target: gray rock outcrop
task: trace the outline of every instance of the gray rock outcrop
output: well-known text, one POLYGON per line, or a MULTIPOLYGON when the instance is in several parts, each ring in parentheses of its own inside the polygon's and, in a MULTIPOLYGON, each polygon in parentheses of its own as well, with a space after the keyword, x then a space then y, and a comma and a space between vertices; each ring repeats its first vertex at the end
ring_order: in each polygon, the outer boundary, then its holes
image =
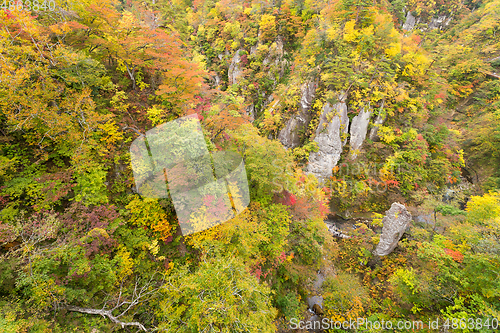
MULTIPOLYGON (((452 20, 452 16, 441 15, 441 16, 431 18, 427 23, 426 28, 425 25, 419 29, 423 31, 446 28, 452 20)), ((402 26, 403 31, 404 30, 409 34, 421 21, 421 17, 416 17, 412 15, 411 11, 408 11, 406 15, 406 19, 402 26)), ((425 21, 421 23, 426 23, 425 21)))
POLYGON ((294 148, 300 145, 300 141, 299 132, 307 126, 311 120, 311 116, 309 112, 313 99, 314 101, 317 85, 317 81, 311 81, 304 84, 301 88, 301 98, 299 108, 299 112, 297 115, 293 116, 287 121, 285 127, 280 132, 278 136, 279 141, 287 148, 294 148))
POLYGON ((300 104, 302 108, 303 111, 306 111, 310 109, 313 99, 314 101, 317 86, 316 82, 313 81, 303 85, 301 91, 302 91, 300 104))
POLYGON ((347 115, 347 106, 344 99, 341 100, 333 106, 327 102, 323 108, 323 112, 321 116, 319 125, 316 131, 316 135, 314 141, 318 143, 319 152, 312 152, 309 157, 309 162, 307 172, 312 173, 321 181, 322 181, 332 176, 332 168, 335 167, 340 158, 343 148, 348 138, 342 138, 343 134, 348 132, 349 119, 347 115))
POLYGON ((300 143, 299 133, 298 129, 302 127, 306 124, 306 120, 301 115, 297 115, 288 120, 284 128, 280 132, 278 136, 279 141, 287 148, 292 148, 297 147, 300 143))
MULTIPOLYGON (((287 67, 289 65, 288 61, 285 57, 286 53, 284 49, 284 40, 282 36, 278 35, 272 44, 267 49, 264 57, 263 51, 258 49, 263 45, 259 40, 254 46, 253 44, 247 57, 250 63, 254 59, 261 59, 262 56, 262 67, 264 71, 266 71, 269 79, 273 80, 273 86, 272 90, 276 87, 284 75, 287 67)), ((258 109, 254 103, 253 97, 246 101, 253 103, 247 107, 247 115, 250 115, 252 120, 255 118, 256 113, 260 112, 266 109, 266 108, 273 99, 272 93, 266 92, 260 88, 257 88, 257 93, 264 99, 265 99, 258 109)))
POLYGON ((440 29, 440 30, 448 26, 452 18, 445 15, 441 16, 436 17, 438 18, 432 18, 428 25, 428 29, 432 30, 436 29, 440 29))
POLYGON ((219 89, 219 87, 221 83, 221 79, 219 75, 217 74, 213 77, 216 90, 218 87, 219 89))
POLYGON ((375 141, 379 140, 379 138, 377 134, 379 127, 383 124, 385 120, 385 116, 383 112, 384 105, 384 101, 383 100, 378 114, 373 122, 373 126, 370 131, 369 135, 369 139, 373 141, 375 141))
POLYGON ((334 225, 328 225, 328 231, 335 237, 346 239, 351 238, 351 236, 345 234, 334 225))
POLYGON ((384 256, 390 254, 394 250, 409 224, 412 219, 411 215, 408 211, 405 206, 396 202, 391 205, 391 208, 387 211, 385 216, 382 221, 383 224, 382 233, 380 237, 380 241, 375 249, 374 254, 380 256, 384 256))
MULTIPOLYGON (((277 36, 275 40, 269 48, 269 52, 263 60, 262 63, 264 66, 269 65, 275 66, 274 67, 269 74, 273 76, 276 74, 280 79, 284 76, 285 69, 288 63, 287 59, 284 56, 286 52, 284 50, 284 41, 282 36, 277 36)), ((251 52, 255 53, 258 47, 259 43, 256 43, 257 47, 254 49, 252 46, 251 52)), ((273 77, 274 83, 275 84, 277 83, 276 78, 277 77, 273 77)))
POLYGON ((240 66, 241 56, 240 58, 240 53, 241 49, 238 49, 235 53, 233 57, 229 66, 228 73, 228 81, 229 85, 237 84, 237 79, 241 76, 242 72, 242 70, 240 66))
POLYGON ((370 131, 369 138, 370 140, 375 141, 379 140, 378 134, 378 130, 381 124, 382 125, 384 123, 384 119, 381 115, 377 115, 373 123, 374 127, 372 127, 370 131))
POLYGON ((368 104, 368 106, 362 108, 362 111, 356 116, 352 120, 350 128, 350 136, 351 156, 354 160, 357 156, 357 154, 366 137, 369 123, 372 112, 368 104))
POLYGON ((276 49, 275 51, 277 55, 275 62, 276 65, 279 66, 279 77, 280 79, 284 76, 286 67, 288 66, 288 60, 284 57, 286 52, 284 50, 284 39, 280 36, 279 35, 276 39, 276 49))
POLYGON ((429 214, 424 214, 416 216, 412 219, 417 223, 419 223, 429 225, 434 225, 435 222, 433 217, 432 213, 427 213, 429 214))
POLYGON ((246 115, 250 116, 252 120, 253 121, 255 117, 254 116, 255 112, 255 108, 254 104, 250 104, 252 105, 247 106, 246 111, 246 115))
POLYGON ((418 21, 412 14, 411 11, 408 11, 406 17, 405 23, 403 25, 402 29, 408 31, 406 32, 411 32, 414 28, 417 23, 419 23, 420 19, 419 17, 418 21))
POLYGON ((311 310, 314 306, 315 305, 319 305, 322 309, 323 303, 323 297, 321 296, 312 296, 307 299, 308 305, 308 306, 311 310))

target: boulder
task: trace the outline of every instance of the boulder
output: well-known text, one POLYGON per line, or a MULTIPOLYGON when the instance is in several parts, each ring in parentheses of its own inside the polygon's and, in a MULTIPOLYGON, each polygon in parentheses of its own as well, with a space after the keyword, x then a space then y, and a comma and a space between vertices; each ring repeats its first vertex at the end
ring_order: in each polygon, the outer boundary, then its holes
POLYGON ((317 152, 312 152, 309 157, 309 163, 306 171, 315 175, 321 182, 332 176, 332 170, 337 164, 340 158, 344 146, 348 138, 342 138, 343 133, 347 133, 349 123, 349 119, 347 115, 347 106, 344 99, 340 99, 339 102, 332 106, 329 102, 325 104, 316 133, 314 141, 317 142, 319 149, 317 152))
POLYGON ((442 202, 447 203, 451 203, 452 200, 455 199, 456 195, 456 191, 452 189, 448 188, 449 189, 446 189, 442 199, 442 202))
MULTIPOLYGON (((305 326, 301 326, 304 328, 305 327, 308 329, 300 329, 300 325, 298 330, 291 331, 286 331, 287 332, 295 332, 300 333, 304 332, 311 333, 318 333, 323 332, 325 331, 320 328, 323 327, 321 316, 315 314, 314 311, 310 310, 308 311, 312 314, 309 318, 305 317, 304 320, 305 326)), ((284 331, 280 331, 280 332, 284 332, 284 331)))
POLYGON ((427 214, 424 214, 415 216, 413 219, 416 223, 431 225, 434 225, 435 223, 432 212, 427 214))
POLYGON ((321 296, 313 296, 307 298, 308 306, 311 309, 313 309, 315 305, 317 305, 321 308, 322 308, 323 302, 323 297, 321 296))
POLYGON ((408 211, 405 206, 396 202, 391 205, 391 208, 387 211, 385 216, 382 221, 383 224, 382 233, 380 237, 380 241, 373 254, 380 256, 384 256, 390 254, 394 250, 409 224, 412 219, 411 215, 408 211))
POLYGON ((345 234, 339 229, 334 225, 328 225, 327 223, 328 229, 328 231, 335 237, 342 238, 344 239, 351 238, 350 236, 345 234))
POLYGON ((354 160, 357 156, 357 152, 363 143, 366 137, 368 126, 372 112, 369 106, 364 107, 360 113, 352 119, 352 122, 350 128, 350 136, 351 156, 354 160))
POLYGON ((325 313, 323 311, 322 309, 318 304, 314 304, 312 309, 316 315, 321 316, 325 313))

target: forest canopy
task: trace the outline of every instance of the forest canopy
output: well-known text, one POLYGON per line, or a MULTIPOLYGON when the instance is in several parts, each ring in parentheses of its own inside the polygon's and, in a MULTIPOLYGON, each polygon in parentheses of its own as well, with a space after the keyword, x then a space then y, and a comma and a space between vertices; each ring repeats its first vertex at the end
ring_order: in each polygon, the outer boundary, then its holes
MULTIPOLYGON (((496 332, 500 315, 500 0, 434 1, 407 0, 381 1, 351 0, 172 0, 16 0, 0 2, 0 332, 301 332, 290 323, 338 322, 360 319, 396 323, 403 320, 423 321, 422 332, 438 332, 442 327, 459 332, 496 332), (189 220, 202 226, 198 232, 182 234, 180 209, 174 195, 154 196, 140 190, 134 175, 132 145, 142 139, 150 152, 146 132, 187 116, 201 126, 200 140, 212 157, 223 152, 242 158, 249 203, 233 182, 221 183, 235 214, 223 223, 213 223, 202 214, 189 220), (383 233, 383 218, 393 203, 402 203, 413 217, 392 253, 382 256, 375 254, 383 233), (439 318, 439 329, 428 324, 439 318)), ((219 218, 225 209, 215 192, 199 190, 199 202, 216 208, 209 213, 219 218)), ((167 142, 161 151, 183 155, 198 149, 186 143, 182 150, 167 142)), ((197 175, 192 171, 186 179, 168 179, 167 183, 185 186, 197 175)), ((358 331, 323 327, 325 332, 358 331)))

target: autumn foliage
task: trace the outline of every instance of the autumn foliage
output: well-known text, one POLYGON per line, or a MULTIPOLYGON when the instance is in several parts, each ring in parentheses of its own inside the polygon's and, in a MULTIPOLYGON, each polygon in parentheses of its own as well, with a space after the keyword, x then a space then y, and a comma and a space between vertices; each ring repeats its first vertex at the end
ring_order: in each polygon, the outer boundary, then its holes
MULTIPOLYGON (((72 0, 68 1, 38 1, 38 10, 27 7, 27 0, 0 3, 0 332, 120 332, 137 331, 208 332, 275 332, 288 330, 291 318, 309 320, 307 297, 320 294, 324 299, 318 317, 339 321, 361 318, 390 321, 473 318, 485 323, 499 317, 500 157, 500 9, 500 0, 450 2, 419 0, 375 2, 363 0, 301 1, 72 0), (251 204, 223 224, 213 222, 229 211, 210 187, 201 188, 198 199, 181 204, 206 207, 188 218, 203 230, 184 237, 171 196, 159 198, 139 194, 132 168, 131 143, 159 125, 194 113, 200 121, 206 146, 212 155, 225 151, 242 156, 251 204), (349 119, 340 132, 327 134, 344 142, 331 176, 320 180, 309 171, 309 156, 334 147, 317 140, 320 120, 327 106, 338 103, 342 94, 349 119), (395 201, 404 203, 416 217, 392 254, 379 259, 372 254, 380 239, 383 213, 395 201), (355 151, 351 144, 362 109, 370 112, 363 143, 355 151), (331 230, 334 224, 350 237, 336 237, 324 223, 327 219, 331 230), (403 23, 414 15, 415 28, 403 23)), ((232 207, 246 206, 235 183, 227 179, 218 184, 229 191, 232 207)), ((188 178, 171 177, 166 184, 183 186, 193 180, 195 171, 188 178)), ((176 170, 189 170, 183 163, 176 170)), ((462 326, 455 331, 471 332, 462 326)))

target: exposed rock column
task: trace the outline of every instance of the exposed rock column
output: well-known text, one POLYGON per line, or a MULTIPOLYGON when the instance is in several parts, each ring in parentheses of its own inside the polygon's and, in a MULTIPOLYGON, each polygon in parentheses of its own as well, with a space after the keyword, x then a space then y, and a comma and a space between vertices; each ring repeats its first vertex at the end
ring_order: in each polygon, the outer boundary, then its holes
POLYGON ((229 85, 237 84, 237 80, 242 73, 242 71, 239 64, 241 60, 240 53, 241 49, 238 49, 235 53, 229 66, 228 73, 228 81, 229 85))
POLYGON ((363 143, 366 137, 368 126, 372 112, 369 105, 364 107, 360 113, 352 119, 350 130, 350 136, 351 156, 354 160, 357 156, 357 152, 363 143))
POLYGON ((403 234, 408 226, 412 218, 411 214, 407 210, 405 206, 396 202, 391 205, 391 208, 387 211, 385 216, 382 221, 383 224, 382 233, 380 237, 380 241, 375 249, 374 254, 380 256, 384 256, 390 254, 394 250, 403 234))
MULTIPOLYGON (((406 32, 411 32, 414 28, 417 23, 418 23, 416 19, 411 13, 411 11, 408 11, 406 16, 406 20, 402 27, 402 29, 408 31, 406 32)), ((418 22, 420 20, 419 18, 418 22)))
POLYGON ((307 172, 315 174, 318 179, 324 180, 332 176, 332 168, 335 167, 340 158, 343 148, 348 138, 341 139, 342 134, 347 133, 349 121, 347 114, 347 107, 345 100, 341 99, 338 103, 332 106, 328 102, 323 108, 323 112, 320 118, 320 122, 316 131, 315 142, 317 142, 319 147, 319 151, 311 153, 309 157, 309 162, 307 172))
POLYGON ((299 133, 300 130, 306 127, 311 119, 311 116, 308 111, 311 107, 312 101, 314 100, 317 86, 317 81, 312 81, 305 84, 301 87, 301 97, 298 115, 292 116, 287 122, 284 128, 280 132, 278 138, 281 143, 287 148, 293 148, 299 146, 300 142, 299 133))
POLYGON ((369 136, 370 140, 374 141, 378 140, 378 130, 379 126, 383 124, 384 120, 384 119, 382 116, 378 115, 373 122, 374 126, 370 131, 370 132, 369 136))
MULTIPOLYGON (((274 89, 284 75, 286 66, 289 64, 285 57, 286 53, 284 50, 284 42, 282 36, 278 35, 275 40, 268 49, 268 52, 262 62, 263 67, 267 72, 268 77, 273 80, 273 87, 274 89)), ((266 99, 261 106, 261 110, 265 110, 269 104, 273 99, 273 95, 266 95, 266 93, 259 90, 259 95, 266 99)), ((253 120, 256 110, 254 104, 250 104, 247 108, 247 113, 253 120)), ((259 47, 262 43, 259 40, 250 50, 250 56, 255 55, 259 47)))
MULTIPOLYGON (((424 26, 420 28, 421 31, 425 31, 437 29, 442 29, 447 27, 450 23, 454 15, 446 16, 448 15, 442 15, 437 17, 431 17, 427 23, 427 27, 424 26)), ((415 26, 419 24, 421 20, 420 17, 415 18, 409 10, 406 15, 406 19, 403 25, 402 24, 402 28, 408 35, 415 27, 415 26)))
POLYGON ((429 23, 428 25, 428 29, 431 30, 438 29, 440 30, 448 26, 451 20, 451 17, 448 17, 445 15, 441 16, 436 17, 438 18, 432 18, 429 23))
POLYGON ((374 141, 378 140, 378 134, 377 136, 378 129, 384 122, 385 121, 385 117, 382 116, 384 106, 384 102, 383 100, 380 108, 379 113, 373 122, 373 126, 370 131, 369 138, 370 140, 374 141))

